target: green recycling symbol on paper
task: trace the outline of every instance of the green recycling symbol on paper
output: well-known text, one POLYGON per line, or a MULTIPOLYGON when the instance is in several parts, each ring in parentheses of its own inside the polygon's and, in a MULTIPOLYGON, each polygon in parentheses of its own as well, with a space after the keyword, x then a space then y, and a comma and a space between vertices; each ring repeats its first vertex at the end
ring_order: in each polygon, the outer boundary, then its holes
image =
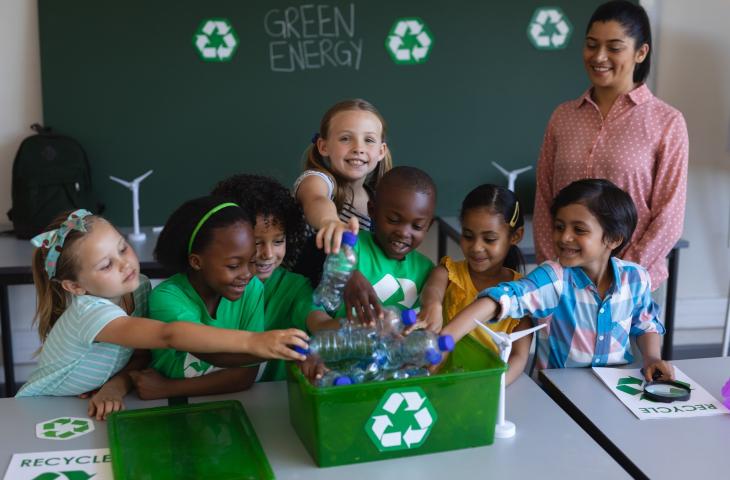
POLYGON ((380 452, 417 448, 425 443, 437 419, 437 414, 431 403, 421 388, 417 387, 408 387, 387 390, 365 425, 366 433, 380 452))
POLYGON ((193 43, 201 57, 202 60, 208 62, 225 62, 231 59, 237 48, 239 41, 231 24, 227 19, 216 18, 203 21, 193 37, 193 43))
POLYGON ((89 419, 74 417, 60 417, 36 424, 36 436, 41 439, 58 440, 67 440, 81 436, 94 431, 94 423, 89 419))
POLYGON ((63 471, 61 472, 46 472, 39 475, 33 478, 32 480, 87 480, 95 476, 95 474, 91 474, 91 475, 84 471, 63 471))
POLYGON ((567 17, 559 7, 541 7, 536 9, 528 26, 527 33, 529 39, 533 46, 539 50, 556 50, 565 48, 568 44, 573 28, 567 17))
POLYGON ((416 64, 426 62, 433 44, 433 36, 424 22, 419 18, 403 18, 396 21, 393 25, 385 43, 386 49, 396 64, 416 64))

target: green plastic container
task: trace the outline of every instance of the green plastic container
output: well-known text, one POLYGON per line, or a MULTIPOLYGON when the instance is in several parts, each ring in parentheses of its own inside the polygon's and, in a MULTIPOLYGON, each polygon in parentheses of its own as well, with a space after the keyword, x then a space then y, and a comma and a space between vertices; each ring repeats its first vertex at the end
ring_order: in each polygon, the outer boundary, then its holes
POLYGON ((112 414, 108 420, 108 433, 115 480, 216 479, 274 479, 274 475, 253 428, 242 406, 238 401, 230 400, 196 404, 123 411, 112 414))
POLYGON ((501 375, 507 367, 491 350, 467 335, 458 343, 440 374, 427 377, 320 388, 311 385, 294 364, 289 365, 287 376, 290 422, 317 465, 321 467, 379 460, 487 445, 493 442, 501 375))

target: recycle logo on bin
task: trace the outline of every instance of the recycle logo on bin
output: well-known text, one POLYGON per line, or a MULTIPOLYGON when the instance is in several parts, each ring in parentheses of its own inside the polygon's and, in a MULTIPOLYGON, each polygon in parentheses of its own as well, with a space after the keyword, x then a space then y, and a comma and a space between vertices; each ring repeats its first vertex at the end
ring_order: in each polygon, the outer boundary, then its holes
POLYGON ((433 42, 433 36, 424 22, 419 18, 403 18, 396 21, 393 25, 385 43, 386 49, 396 64, 415 64, 422 63, 426 61, 431 50, 433 42))
POLYGON ((74 417, 60 417, 36 424, 36 436, 41 439, 58 440, 67 440, 81 436, 94 431, 94 423, 89 419, 74 417))
POLYGON ((209 19, 203 21, 193 37, 193 42, 200 55, 202 60, 209 62, 225 62, 231 59, 237 48, 239 41, 231 24, 228 19, 209 19))
POLYGON ((536 9, 530 22, 527 31, 528 38, 535 48, 542 50, 556 50, 565 48, 568 44, 573 29, 571 24, 567 17, 559 7, 541 7, 536 9))
POLYGON ((437 414, 431 403, 421 388, 417 387, 405 387, 407 388, 391 389, 387 390, 365 425, 366 432, 380 452, 418 448, 425 443, 437 419, 437 414))

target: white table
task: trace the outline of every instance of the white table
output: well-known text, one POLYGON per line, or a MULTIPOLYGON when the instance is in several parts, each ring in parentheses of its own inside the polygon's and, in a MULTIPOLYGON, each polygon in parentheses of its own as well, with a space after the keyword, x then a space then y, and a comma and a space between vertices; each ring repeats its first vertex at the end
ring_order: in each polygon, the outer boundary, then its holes
POLYGON ((238 399, 244 406, 277 478, 282 479, 363 479, 394 480, 439 478, 443 480, 466 478, 514 478, 557 479, 572 478, 609 479, 628 478, 627 473, 562 411, 529 377, 522 375, 507 391, 507 417, 517 424, 517 435, 510 439, 497 439, 489 446, 395 459, 325 468, 318 468, 289 423, 286 386, 284 382, 257 384, 249 391, 236 394, 191 398, 191 403, 229 399, 238 399))
MULTIPOLYGON (((542 370, 540 377, 551 397, 558 403, 603 447, 636 478, 696 480, 730 478, 730 415, 693 418, 672 419, 638 420, 590 369, 576 369, 542 370)), ((720 389, 730 376, 730 358, 714 358, 710 359, 680 360, 673 363, 692 379, 700 384, 717 399, 721 399, 720 389)))

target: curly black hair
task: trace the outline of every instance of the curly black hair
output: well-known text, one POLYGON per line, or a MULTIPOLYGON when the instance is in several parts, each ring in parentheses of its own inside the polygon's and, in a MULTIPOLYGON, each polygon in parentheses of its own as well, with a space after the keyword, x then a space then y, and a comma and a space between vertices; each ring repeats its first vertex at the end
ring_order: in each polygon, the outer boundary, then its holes
MULTIPOLYGON (((190 268, 188 257, 188 245, 193 232, 199 221, 212 209, 230 200, 215 196, 208 196, 189 200, 176 209, 169 217, 157 241, 153 255, 168 273, 178 273, 187 272, 190 268)), ((213 239, 213 231, 218 228, 222 228, 239 223, 254 224, 247 210, 239 207, 231 206, 217 211, 202 224, 193 241, 191 253, 198 253, 204 251, 213 239)))
POLYGON ((286 254, 282 263, 285 268, 290 269, 294 266, 306 239, 306 225, 301 207, 296 201, 289 190, 276 180, 270 177, 248 174, 237 174, 219 182, 211 192, 214 195, 225 198, 236 203, 246 210, 255 223, 257 216, 271 217, 274 223, 282 227, 286 237, 286 254))

